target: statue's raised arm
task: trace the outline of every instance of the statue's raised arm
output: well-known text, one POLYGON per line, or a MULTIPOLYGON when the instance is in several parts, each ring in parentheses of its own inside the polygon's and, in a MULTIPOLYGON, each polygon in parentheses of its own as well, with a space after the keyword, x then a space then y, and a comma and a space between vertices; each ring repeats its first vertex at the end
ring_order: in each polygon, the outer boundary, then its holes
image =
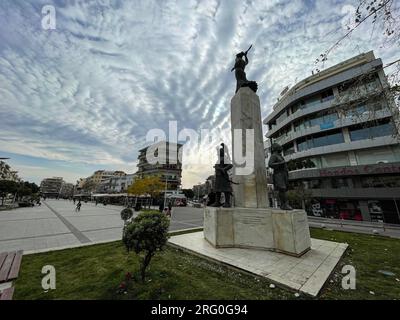
POLYGON ((256 93, 258 89, 258 84, 254 81, 248 81, 246 75, 245 71, 245 67, 247 66, 249 61, 247 55, 250 50, 252 47, 251 45, 250 48, 245 52, 241 52, 236 55, 235 64, 234 68, 232 68, 231 72, 235 71, 235 76, 237 81, 236 92, 237 93, 241 87, 248 87, 256 93))

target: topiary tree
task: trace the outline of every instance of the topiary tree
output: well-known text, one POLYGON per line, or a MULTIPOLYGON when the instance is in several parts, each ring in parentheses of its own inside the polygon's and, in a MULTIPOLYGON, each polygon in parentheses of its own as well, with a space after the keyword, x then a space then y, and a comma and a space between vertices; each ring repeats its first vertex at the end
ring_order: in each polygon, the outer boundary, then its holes
POLYGON ((120 214, 121 214, 121 218, 124 222, 125 225, 128 219, 129 220, 131 217, 132 219, 133 213, 132 209, 128 208, 126 208, 122 210, 120 214))
POLYGON ((162 213, 154 211, 152 212, 142 212, 134 219, 125 225, 123 231, 123 236, 122 240, 128 252, 133 251, 141 257, 141 261, 140 272, 143 283, 145 279, 145 271, 156 252, 162 250, 166 243, 169 237, 168 235, 169 221, 167 217, 162 213))

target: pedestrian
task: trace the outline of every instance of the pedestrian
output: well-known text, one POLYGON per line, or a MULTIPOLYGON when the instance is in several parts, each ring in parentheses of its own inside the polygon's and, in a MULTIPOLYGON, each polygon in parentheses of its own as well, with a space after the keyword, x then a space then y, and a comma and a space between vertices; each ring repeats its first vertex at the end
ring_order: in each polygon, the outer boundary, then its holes
POLYGON ((80 200, 79 200, 76 206, 76 207, 75 211, 78 212, 79 212, 81 207, 81 203, 80 200))
POLYGON ((171 202, 169 202, 167 208, 166 214, 170 219, 172 215, 172 206, 171 202))
POLYGON ((163 212, 164 208, 164 202, 162 201, 160 201, 159 208, 159 212, 163 212))

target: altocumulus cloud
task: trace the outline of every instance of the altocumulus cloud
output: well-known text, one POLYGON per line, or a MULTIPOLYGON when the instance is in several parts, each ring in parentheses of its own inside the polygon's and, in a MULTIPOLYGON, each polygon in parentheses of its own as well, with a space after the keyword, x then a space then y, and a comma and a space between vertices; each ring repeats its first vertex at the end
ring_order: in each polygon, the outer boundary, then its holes
MULTIPOLYGON (((168 121, 177 121, 179 130, 186 128, 197 130, 208 129, 223 133, 214 141, 229 140, 229 118, 230 102, 235 86, 234 76, 230 72, 235 54, 253 44, 254 48, 250 55, 248 77, 259 82, 263 116, 269 113, 279 93, 284 87, 310 75, 314 60, 344 33, 342 22, 346 15, 345 5, 357 6, 355 1, 262 0, 258 1, 210 0, 188 1, 150 0, 28 1, 2 0, 0 4, 0 151, 50 160, 68 162, 70 167, 86 164, 135 170, 137 151, 145 145, 145 136, 149 129, 158 128, 168 131, 168 121), (41 8, 49 4, 56 8, 57 30, 42 30, 41 25, 41 8)), ((327 65, 332 65, 361 52, 374 49, 376 54, 388 62, 394 57, 394 48, 381 48, 382 39, 379 33, 373 34, 367 29, 361 28, 352 38, 335 51, 327 65)), ((189 187, 212 173, 213 157, 209 157, 209 164, 197 164, 198 153, 215 154, 215 145, 206 141, 198 146, 188 145, 184 153, 184 186, 189 187)))

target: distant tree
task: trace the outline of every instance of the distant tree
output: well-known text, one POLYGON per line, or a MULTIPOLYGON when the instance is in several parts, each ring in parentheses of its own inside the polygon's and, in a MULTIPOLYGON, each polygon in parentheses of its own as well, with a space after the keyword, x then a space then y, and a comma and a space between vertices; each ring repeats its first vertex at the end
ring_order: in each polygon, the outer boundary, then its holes
POLYGON ((187 198, 189 199, 193 199, 195 195, 194 191, 191 189, 183 189, 182 191, 187 198))
POLYGON ((141 259, 140 272, 141 279, 144 283, 146 270, 149 265, 152 258, 156 253, 158 251, 162 250, 167 242, 168 238, 169 219, 163 213, 157 212, 142 212, 134 219, 126 224, 123 230, 123 236, 122 240, 128 252, 133 251, 140 256, 141 259))
POLYGON ((302 187, 295 187, 295 188, 288 191, 287 194, 287 198, 291 206, 296 209, 305 209, 312 198, 312 193, 308 190, 302 187))
POLYGON ((128 194, 132 194, 137 196, 146 195, 150 195, 151 199, 153 199, 157 196, 163 191, 165 187, 159 176, 148 176, 150 177, 146 177, 139 179, 135 180, 135 181, 127 190, 128 194))
POLYGON ((288 169, 289 171, 293 171, 296 170, 297 167, 295 161, 293 160, 289 160, 288 164, 287 162, 288 169))
POLYGON ((92 179, 87 179, 83 184, 82 189, 87 192, 91 192, 94 191, 97 185, 92 179))
MULTIPOLYGON (((338 48, 345 40, 350 38, 353 33, 362 25, 370 23, 372 27, 371 32, 381 32, 385 37, 385 41, 384 45, 389 46, 396 45, 400 45, 400 16, 398 12, 400 8, 396 6, 396 0, 356 0, 357 6, 354 14, 347 23, 347 32, 343 35, 331 46, 315 60, 316 70, 313 72, 320 72, 319 66, 323 68, 325 63, 334 50, 338 48)), ((400 68, 400 59, 393 62, 395 64, 400 68)), ((400 70, 398 68, 397 75, 400 70)))
POLYGON ((32 189, 25 184, 26 183, 22 183, 18 186, 17 191, 17 198, 20 199, 27 196, 31 196, 33 194, 32 189))
POLYGON ((13 181, 7 180, 0 180, 0 195, 2 199, 2 207, 4 204, 4 200, 8 193, 9 194, 14 194, 17 192, 18 188, 18 183, 13 181))

